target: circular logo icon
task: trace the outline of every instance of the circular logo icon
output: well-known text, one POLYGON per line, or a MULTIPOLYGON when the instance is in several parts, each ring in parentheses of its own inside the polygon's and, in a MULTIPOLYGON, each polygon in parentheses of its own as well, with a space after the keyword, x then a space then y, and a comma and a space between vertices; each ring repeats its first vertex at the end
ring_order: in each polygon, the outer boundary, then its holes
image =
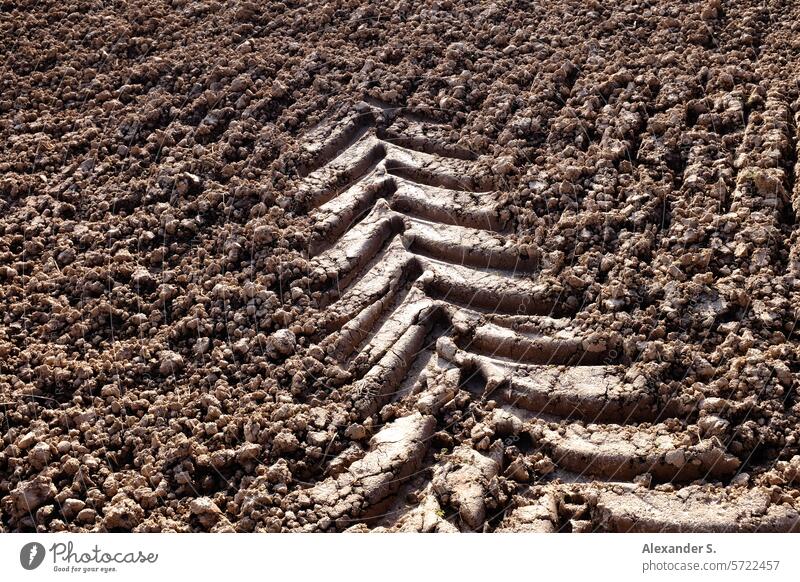
POLYGON ((27 570, 33 570, 40 566, 45 557, 45 549, 43 545, 37 542, 30 542, 23 546, 20 552, 20 562, 23 568, 27 570))

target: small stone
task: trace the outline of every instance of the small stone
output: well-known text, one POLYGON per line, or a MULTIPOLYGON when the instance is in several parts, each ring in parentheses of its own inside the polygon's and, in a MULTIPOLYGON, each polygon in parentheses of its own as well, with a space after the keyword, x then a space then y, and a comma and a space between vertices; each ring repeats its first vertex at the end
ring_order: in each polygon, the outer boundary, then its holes
POLYGON ((35 470, 39 471, 49 463, 51 456, 50 446, 44 442, 39 442, 31 449, 28 455, 28 459, 35 470))
POLYGON ((86 504, 84 501, 74 498, 68 498, 62 503, 61 510, 62 514, 66 520, 70 521, 80 514, 80 513, 84 508, 86 504))
POLYGON ((272 318, 274 322, 279 324, 285 326, 289 325, 292 321, 292 314, 283 309, 278 309, 273 313, 272 318))
POLYGON ((740 473, 730 480, 730 486, 747 486, 749 482, 750 476, 748 473, 740 473))
POLYGON ((286 329, 282 329, 277 331, 271 336, 272 344, 276 351, 283 356, 287 356, 294 353, 296 346, 296 335, 290 330, 286 329))
POLYGON ((364 426, 360 424, 350 424, 345 431, 345 437, 346 437, 352 440, 361 440, 365 438, 367 434, 367 432, 364 426))
POLYGON ((268 244, 274 241, 274 235, 271 228, 265 225, 255 227, 254 232, 254 242, 257 244, 268 244))
POLYGON ((492 420, 495 430, 499 435, 504 436, 515 435, 522 431, 523 423, 519 417, 499 408, 493 411, 492 416, 492 420))
POLYGON ((607 345, 606 337, 601 333, 597 332, 593 332, 583 341, 582 346, 588 353, 602 353, 606 351, 607 345))
POLYGON ((25 450, 31 447, 36 441, 36 436, 34 432, 29 432, 21 436, 17 442, 17 446, 22 450, 25 450))
POLYGON ((159 371, 164 376, 169 376, 177 373, 181 371, 184 365, 183 357, 181 355, 169 350, 165 350, 160 353, 160 364, 159 371))
POLYGON ((299 447, 299 442, 296 436, 290 432, 282 432, 276 436, 273 442, 273 449, 277 454, 292 453, 296 451, 299 447))
POLYGON ((131 277, 131 283, 137 291, 148 291, 154 289, 156 285, 156 280, 148 270, 143 267, 138 267, 133 273, 131 277))
POLYGON ((581 289, 585 288, 588 284, 585 280, 579 277, 573 273, 568 273, 565 277, 565 281, 571 288, 581 289))
POLYGON ((118 385, 114 384, 109 384, 101 387, 101 396, 105 398, 112 397, 120 397, 120 390, 118 385))
POLYGON ((509 156, 505 156, 499 158, 496 163, 492 167, 492 172, 496 175, 503 176, 512 173, 514 169, 514 160, 509 156))
POLYGON ((753 180, 757 191, 760 197, 767 201, 772 200, 774 205, 778 203, 774 201, 780 197, 785 197, 786 193, 783 184, 781 171, 773 169, 761 169, 755 173, 753 180))
POLYGON ((144 518, 144 511, 135 501, 128 497, 124 493, 120 493, 113 498, 110 505, 106 506, 104 513, 103 525, 107 530, 118 529, 128 531, 133 530, 144 518))
POLYGON ((208 497, 201 497, 192 500, 190 504, 190 511, 198 520, 203 527, 209 528, 216 524, 222 516, 222 512, 216 504, 208 497))
POLYGON ((287 461, 284 459, 279 459, 276 463, 268 467, 266 474, 267 481, 274 484, 279 483, 290 483, 292 479, 292 475, 289 469, 287 461))
POLYGON ((244 443, 238 450, 236 453, 236 458, 239 463, 242 464, 250 462, 258 458, 261 452, 261 445, 254 443, 244 443))
POLYGON ((702 9, 701 14, 701 18, 706 21, 716 20, 717 16, 717 10, 712 6, 707 6, 702 9))
POLYGON ((175 478, 176 482, 180 485, 192 485, 192 478, 191 474, 187 471, 180 471, 175 474, 175 478))
POLYGON ((723 409, 726 405, 726 401, 720 398, 716 397, 707 397, 701 401, 699 406, 701 410, 705 410, 711 412, 717 412, 723 409))
POLYGON ((729 422, 715 415, 708 415, 700 418, 697 423, 703 435, 707 437, 721 435, 726 433, 729 425, 729 422))
POLYGON ((76 255, 74 249, 70 247, 62 251, 58 254, 56 258, 56 262, 63 267, 75 261, 76 255))
POLYGON ((77 513, 77 521, 86 524, 92 523, 96 520, 97 514, 95 510, 90 508, 86 508, 77 513))
POLYGON ((211 339, 207 337, 202 337, 197 339, 194 350, 197 355, 202 355, 206 353, 210 350, 211 346, 211 339))
POLYGON ((113 475, 109 475, 104 481, 102 486, 103 490, 108 497, 112 497, 116 495, 119 489, 118 484, 116 480, 113 475))
POLYGON ((492 437, 494 434, 494 429, 487 424, 483 423, 478 423, 471 429, 470 436, 476 443, 487 437, 492 437))
POLYGON ((317 446, 321 447, 325 445, 328 440, 328 436, 326 432, 320 431, 309 431, 306 439, 309 444, 313 446, 317 446))
POLYGON ((528 472, 522 459, 518 458, 511 462, 506 470, 505 474, 507 477, 517 481, 524 482, 528 481, 530 477, 529 472, 528 472))
POLYGON ((21 517, 31 514, 37 509, 53 498, 56 494, 57 490, 51 479, 43 475, 40 475, 30 480, 21 482, 9 495, 13 514, 17 517, 21 517))
POLYGON ((216 451, 211 454, 211 463, 214 468, 218 470, 222 469, 230 463, 235 456, 235 452, 230 449, 225 449, 216 451))

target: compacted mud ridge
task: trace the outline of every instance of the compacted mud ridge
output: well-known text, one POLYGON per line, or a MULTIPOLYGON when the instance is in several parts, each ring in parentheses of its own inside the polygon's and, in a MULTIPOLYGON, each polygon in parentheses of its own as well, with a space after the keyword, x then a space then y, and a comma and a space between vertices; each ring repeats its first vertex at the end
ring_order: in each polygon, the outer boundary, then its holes
POLYGON ((4 70, 0 91, 0 531, 628 532, 800 530, 800 348, 795 331, 800 305, 800 188, 797 184, 800 108, 800 9, 791 2, 653 1, 611 6, 597 2, 420 2, 381 6, 355 2, 145 2, 130 6, 67 2, 2 5, 0 22, 4 70))

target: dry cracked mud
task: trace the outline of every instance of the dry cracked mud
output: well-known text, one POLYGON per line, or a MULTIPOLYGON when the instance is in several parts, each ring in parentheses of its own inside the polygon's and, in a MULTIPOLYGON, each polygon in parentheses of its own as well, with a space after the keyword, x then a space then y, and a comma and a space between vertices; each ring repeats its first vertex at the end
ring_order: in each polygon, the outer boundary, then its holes
POLYGON ((798 158, 800 9, 791 2, 650 1, 610 7, 598 2, 407 3, 148 1, 130 7, 67 2, 4 4, 0 13, 4 67, 0 91, 0 531, 614 532, 800 530, 800 350, 795 331, 800 303, 800 195, 798 158))

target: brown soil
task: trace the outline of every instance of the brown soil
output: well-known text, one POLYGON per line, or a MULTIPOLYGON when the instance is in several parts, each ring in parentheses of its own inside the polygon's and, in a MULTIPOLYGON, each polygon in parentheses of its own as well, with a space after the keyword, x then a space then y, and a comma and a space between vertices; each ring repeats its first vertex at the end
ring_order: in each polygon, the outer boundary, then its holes
POLYGON ((0 531, 787 531, 800 529, 800 346, 794 332, 800 295, 798 123, 800 119, 800 10, 791 2, 535 2, 410 2, 378 7, 351 2, 147 2, 111 7, 67 2, 5 3, 0 17, 0 313, 0 531))

